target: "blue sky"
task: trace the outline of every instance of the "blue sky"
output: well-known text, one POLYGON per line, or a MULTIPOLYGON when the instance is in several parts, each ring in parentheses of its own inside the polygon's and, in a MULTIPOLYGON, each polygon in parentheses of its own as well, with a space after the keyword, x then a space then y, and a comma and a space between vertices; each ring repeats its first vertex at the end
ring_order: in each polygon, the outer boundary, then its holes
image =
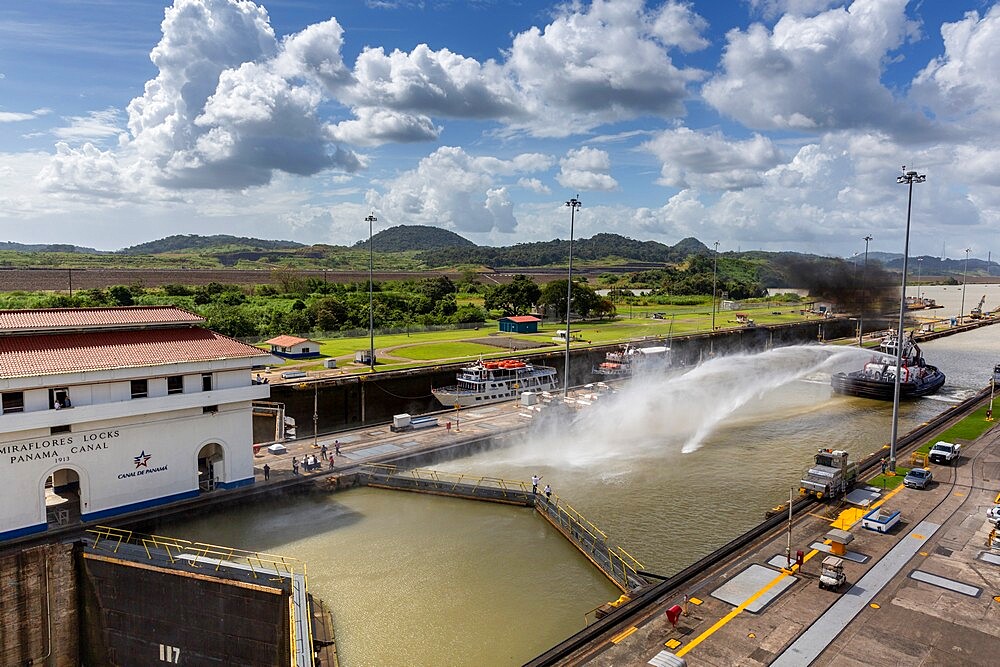
POLYGON ((747 0, 675 2, 628 0, 552 3, 534 1, 280 0, 257 3, 234 0, 37 0, 0 4, 0 241, 77 244, 112 250, 176 233, 221 233, 349 245, 367 236, 366 216, 374 210, 378 229, 401 224, 439 225, 481 244, 501 245, 569 237, 568 197, 580 196, 576 237, 605 232, 670 243, 691 235, 725 250, 789 250, 847 256, 860 252, 869 233, 872 251, 902 252, 907 192, 895 181, 902 164, 927 174, 927 182, 915 187, 911 254, 986 257, 1000 227, 1000 86, 993 71, 1000 58, 1000 9, 993 2, 924 0, 747 0))

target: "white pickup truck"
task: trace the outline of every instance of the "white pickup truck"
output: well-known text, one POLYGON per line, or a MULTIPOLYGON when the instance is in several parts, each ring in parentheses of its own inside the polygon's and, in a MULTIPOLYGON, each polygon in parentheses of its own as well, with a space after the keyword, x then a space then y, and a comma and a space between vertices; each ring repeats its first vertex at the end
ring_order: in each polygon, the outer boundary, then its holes
POLYGON ((952 465, 959 460, 962 445, 950 443, 943 441, 939 441, 933 445, 929 451, 929 459, 932 463, 948 465, 952 465))

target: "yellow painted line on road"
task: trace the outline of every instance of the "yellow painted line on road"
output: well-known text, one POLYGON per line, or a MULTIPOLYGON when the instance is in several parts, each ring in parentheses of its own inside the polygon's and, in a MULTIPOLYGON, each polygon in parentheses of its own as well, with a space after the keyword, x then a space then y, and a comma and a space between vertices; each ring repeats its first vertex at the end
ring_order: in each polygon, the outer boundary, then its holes
POLYGON ((612 644, 617 644, 638 630, 636 626, 633 626, 615 636, 610 640, 612 644))
MULTIPOLYGON (((682 657, 688 652, 724 626, 743 611, 751 604, 792 573, 797 570, 798 566, 794 565, 791 572, 786 570, 779 575, 730 612, 675 654, 678 657, 682 657)), ((881 500, 872 505, 871 509, 878 507, 901 491, 905 487, 901 485, 887 493, 881 500)), ((819 554, 819 550, 812 549, 804 557, 804 563, 819 554)), ((830 540, 824 540, 824 544, 829 544, 830 540)), ((851 512, 853 508, 844 511, 851 512)), ((852 527, 853 523, 846 527, 852 527)))
POLYGON ((688 652, 717 631, 738 615, 750 605, 789 575, 785 573, 782 573, 747 599, 708 629, 675 654, 678 657, 682 657, 688 652))

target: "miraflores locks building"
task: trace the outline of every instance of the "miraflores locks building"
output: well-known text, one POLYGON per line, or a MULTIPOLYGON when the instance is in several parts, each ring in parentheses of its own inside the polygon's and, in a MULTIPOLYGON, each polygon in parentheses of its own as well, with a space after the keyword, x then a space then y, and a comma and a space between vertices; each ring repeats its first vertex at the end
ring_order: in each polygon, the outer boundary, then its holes
POLYGON ((0 517, 0 540, 42 531, 52 525, 99 519, 224 488, 253 484, 252 401, 269 397, 269 385, 252 382, 251 367, 277 360, 265 351, 202 328, 204 319, 175 307, 157 306, 109 308, 0 311, 0 486, 4 491, 4 511, 0 517))

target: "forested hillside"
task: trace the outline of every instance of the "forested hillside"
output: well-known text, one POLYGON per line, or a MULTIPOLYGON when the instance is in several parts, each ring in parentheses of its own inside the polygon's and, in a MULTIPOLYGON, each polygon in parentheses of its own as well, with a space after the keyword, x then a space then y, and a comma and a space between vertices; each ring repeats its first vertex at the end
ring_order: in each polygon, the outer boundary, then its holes
MULTIPOLYGON (((465 249, 478 247, 474 243, 451 231, 431 226, 415 225, 408 226, 396 226, 379 232, 372 237, 373 249, 378 252, 400 252, 416 250, 423 251, 441 249, 462 249, 458 252, 466 252, 465 249)), ((354 244, 353 248, 368 248, 369 239, 363 239, 354 244)))
MULTIPOLYGON (((497 268, 537 267, 563 264, 567 261, 569 250, 569 240, 556 239, 551 241, 518 244, 507 247, 489 247, 479 246, 458 249, 450 248, 421 252, 416 256, 428 266, 435 267, 465 265, 485 265, 497 268)), ((684 261, 689 255, 710 253, 709 249, 696 239, 687 238, 672 246, 653 241, 638 241, 614 234, 601 233, 591 238, 575 240, 573 247, 574 259, 596 261, 607 260, 613 263, 643 262, 650 263, 667 263, 684 261)))
POLYGON ((130 255, 158 254, 211 249, 224 249, 231 250, 235 247, 259 250, 292 249, 304 247, 304 244, 290 241, 271 240, 225 235, 203 236, 191 234, 187 235, 174 235, 161 239, 125 248, 119 251, 121 254, 130 255))

